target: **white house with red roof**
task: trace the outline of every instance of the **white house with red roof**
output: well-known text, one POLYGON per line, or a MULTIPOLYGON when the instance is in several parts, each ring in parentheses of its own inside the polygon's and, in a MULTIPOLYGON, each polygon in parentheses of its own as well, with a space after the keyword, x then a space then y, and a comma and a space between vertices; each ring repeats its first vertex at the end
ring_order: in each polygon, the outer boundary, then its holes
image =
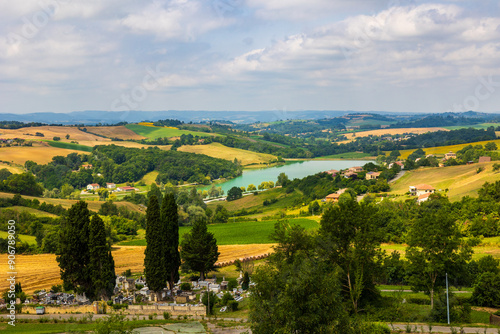
POLYGON ((410 195, 419 196, 426 194, 430 194, 435 193, 435 188, 427 184, 419 184, 415 186, 410 186, 409 189, 410 195))
POLYGON ((95 183, 93 184, 88 184, 87 186, 87 190, 91 191, 96 190, 98 190, 100 187, 100 185, 95 183))

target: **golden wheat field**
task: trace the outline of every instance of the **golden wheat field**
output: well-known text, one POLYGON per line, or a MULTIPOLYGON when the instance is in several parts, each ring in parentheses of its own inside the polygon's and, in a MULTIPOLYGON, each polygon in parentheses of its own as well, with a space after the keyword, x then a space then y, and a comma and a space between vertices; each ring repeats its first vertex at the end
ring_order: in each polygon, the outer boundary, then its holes
POLYGON ((227 160, 232 161, 236 158, 244 165, 266 163, 270 161, 277 160, 275 156, 269 154, 253 152, 241 149, 227 147, 219 143, 210 143, 212 144, 205 145, 183 146, 177 150, 180 151, 207 155, 212 157, 219 158, 227 160))
MULTIPOLYGON (((61 284, 59 268, 54 254, 40 254, 38 255, 17 255, 16 260, 17 282, 22 282, 23 291, 30 293, 38 289, 50 289, 51 285, 61 284)), ((145 247, 139 246, 117 246, 112 252, 115 263, 115 268, 117 275, 130 268, 134 272, 143 272, 144 251, 145 247)), ((225 262, 241 258, 266 254, 272 251, 272 245, 268 244, 255 244, 251 245, 237 245, 219 246, 219 262, 225 262)), ((7 264, 7 254, 0 254, 0 291, 7 290, 7 272, 9 272, 7 264)))
POLYGON ((141 136, 130 130, 124 126, 109 126, 107 127, 88 127, 88 131, 111 138, 117 138, 125 140, 133 139, 134 140, 146 139, 146 137, 141 136))
POLYGON ((26 146, 12 147, 0 147, 0 160, 9 162, 20 165, 24 165, 26 161, 30 160, 34 161, 39 164, 46 164, 52 161, 52 157, 57 156, 66 156, 71 153, 85 154, 85 152, 75 150, 52 147, 47 145, 48 146, 36 146, 30 147, 26 146))
POLYGON ((60 126, 42 126, 38 127, 28 127, 17 129, 0 129, 0 138, 20 138, 29 140, 30 139, 35 140, 39 139, 52 140, 53 137, 59 137, 64 140, 67 134, 70 135, 69 141, 74 140, 78 141, 83 140, 93 141, 98 140, 103 138, 80 130, 76 127, 60 126), (38 132, 44 134, 44 137, 34 136, 38 132))
POLYGON ((444 131, 449 131, 448 129, 435 127, 428 128, 403 128, 385 129, 381 129, 366 131, 358 132, 354 133, 356 134, 350 133, 345 134, 349 142, 357 137, 366 137, 371 135, 376 136, 403 134, 411 133, 416 134, 420 134, 429 132, 444 131))

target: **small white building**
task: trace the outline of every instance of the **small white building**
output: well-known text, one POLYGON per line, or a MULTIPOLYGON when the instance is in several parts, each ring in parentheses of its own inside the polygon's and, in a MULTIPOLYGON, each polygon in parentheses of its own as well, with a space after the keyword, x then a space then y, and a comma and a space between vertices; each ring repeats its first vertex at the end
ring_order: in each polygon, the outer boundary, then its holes
POLYGON ((425 184, 421 184, 414 186, 410 186, 409 189, 410 195, 416 196, 420 196, 426 194, 430 194, 435 193, 435 188, 429 185, 425 184))
POLYGON ((96 190, 98 190, 100 187, 100 185, 95 183, 93 184, 91 184, 87 185, 87 190, 91 191, 96 190))
POLYGON ((426 193, 421 195, 420 195, 417 200, 417 203, 420 204, 423 202, 428 201, 430 196, 433 193, 426 193))
POLYGON ((109 189, 113 189, 116 188, 116 184, 112 183, 106 183, 106 187, 109 189))

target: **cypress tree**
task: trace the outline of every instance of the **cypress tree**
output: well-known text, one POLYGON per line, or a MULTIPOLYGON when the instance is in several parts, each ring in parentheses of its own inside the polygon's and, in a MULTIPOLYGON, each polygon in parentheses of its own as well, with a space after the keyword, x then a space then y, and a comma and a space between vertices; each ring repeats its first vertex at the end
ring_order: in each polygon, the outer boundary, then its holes
POLYGON ((169 285, 170 290, 172 290, 176 281, 178 281, 179 277, 180 256, 179 251, 179 235, 178 216, 177 205, 173 194, 166 194, 162 201, 161 216, 161 220, 164 228, 163 235, 165 239, 164 256, 164 260, 166 275, 169 285))
POLYGON ((161 222, 161 216, 159 203, 156 195, 152 195, 149 200, 149 201, 146 213, 146 240, 147 244, 145 252, 145 257, 144 262, 146 279, 149 289, 153 291, 158 292, 165 287, 166 277, 165 265, 164 264, 164 249, 163 230, 161 222))
POLYGON ((215 264, 219 255, 217 243, 213 233, 208 232, 207 225, 205 221, 200 220, 195 222, 190 232, 185 235, 181 245, 181 256, 187 266, 192 270, 199 271, 201 280, 204 280, 205 274, 214 269, 215 269, 215 264))
POLYGON ((89 232, 89 218, 90 214, 86 202, 80 200, 68 210, 68 216, 61 222, 60 241, 56 259, 59 264, 61 277, 66 286, 76 289, 77 292, 85 292, 88 294, 91 289, 91 282, 89 274, 89 250, 88 246, 89 232))
POLYGON ((111 248, 106 240, 105 227, 104 222, 96 213, 91 220, 89 232, 89 248, 90 264, 89 262, 90 275, 92 282, 92 295, 94 298, 108 300, 113 293, 116 278, 113 258, 111 254, 111 248))

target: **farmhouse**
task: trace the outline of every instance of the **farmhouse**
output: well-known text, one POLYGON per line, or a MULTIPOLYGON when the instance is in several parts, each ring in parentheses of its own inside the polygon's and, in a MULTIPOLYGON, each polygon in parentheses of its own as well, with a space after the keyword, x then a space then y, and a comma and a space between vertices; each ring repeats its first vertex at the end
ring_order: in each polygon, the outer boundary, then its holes
POLYGON ((86 169, 92 169, 93 167, 93 165, 91 164, 83 164, 81 167, 81 168, 86 169))
POLYGON ((432 193, 427 193, 420 195, 417 199, 417 203, 420 204, 423 202, 428 201, 431 194, 432 193))
POLYGON ((452 159, 456 159, 457 155, 456 157, 456 154, 451 151, 450 152, 445 154, 444 158, 445 160, 452 159))
POLYGON ((332 175, 334 177, 340 172, 337 170, 332 169, 332 170, 325 171, 325 173, 332 175))
POLYGON ((353 172, 346 172, 348 173, 344 174, 344 177, 347 178, 357 178, 357 173, 353 172))
POLYGON ((410 186, 409 189, 410 195, 416 196, 420 196, 424 194, 431 194, 435 192, 435 188, 429 185, 425 184, 421 184, 414 186, 410 186))
POLYGON ((366 180, 378 179, 378 177, 379 177, 381 173, 379 172, 375 172, 371 171, 373 172, 368 172, 366 175, 366 180))
POLYGON ((326 201, 329 202, 334 202, 332 203, 338 202, 340 195, 336 193, 333 193, 326 196, 326 201))
POLYGON ((363 170, 363 168, 359 166, 357 166, 349 168, 349 171, 352 172, 356 173, 358 172, 362 172, 363 170))
POLYGON ((132 187, 128 186, 122 186, 124 187, 119 187, 118 186, 117 191, 121 192, 120 191, 128 192, 131 191, 136 191, 139 189, 132 187))
POLYGON ((91 184, 87 185, 87 190, 91 190, 90 191, 94 190, 98 190, 100 187, 100 185, 95 183, 93 184, 91 184))
POLYGON ((491 162, 491 157, 487 156, 481 156, 483 157, 479 157, 479 161, 477 162, 482 163, 487 162, 491 162))
POLYGON ((396 162, 389 164, 388 167, 389 169, 393 167, 395 163, 396 164, 398 165, 402 168, 400 169, 404 169, 404 164, 400 161, 396 161, 396 162))
POLYGON ((106 183, 106 187, 109 189, 113 189, 116 188, 116 184, 112 183, 106 183))

